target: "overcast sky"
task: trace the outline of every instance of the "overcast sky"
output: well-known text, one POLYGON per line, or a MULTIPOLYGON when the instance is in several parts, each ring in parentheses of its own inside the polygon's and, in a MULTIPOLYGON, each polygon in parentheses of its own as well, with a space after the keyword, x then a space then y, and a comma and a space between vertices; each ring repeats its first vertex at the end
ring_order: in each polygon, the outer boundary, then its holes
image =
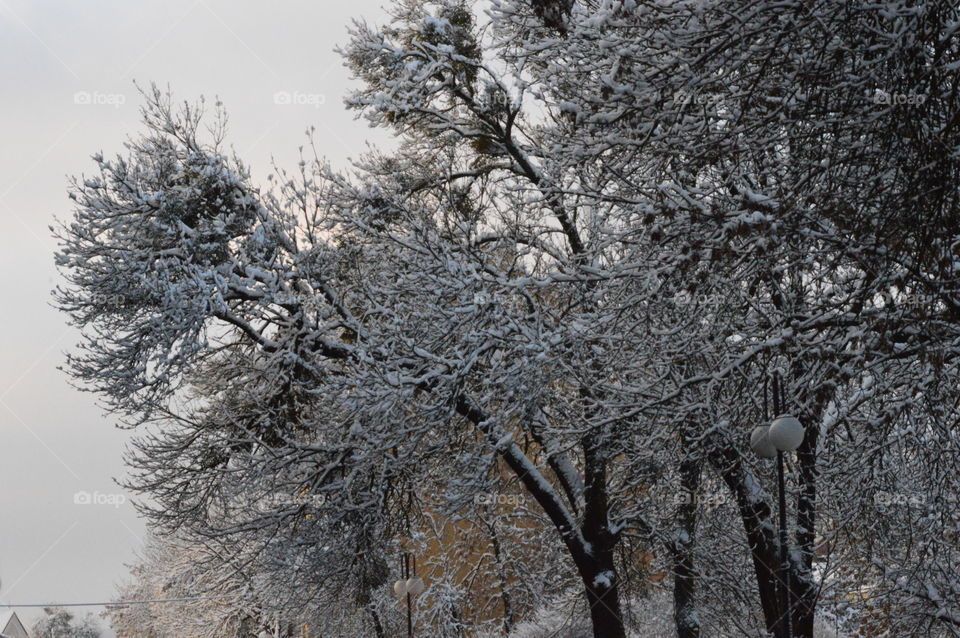
MULTIPOLYGON (((91 170, 90 154, 119 152, 124 138, 139 131, 139 98, 132 82, 168 84, 179 99, 220 96, 230 114, 230 140, 258 177, 266 176, 271 155, 282 165, 294 166, 305 128, 315 124, 322 151, 337 165, 360 153, 365 140, 384 140, 343 109, 342 100, 351 82, 334 47, 345 42, 347 25, 353 16, 383 21, 382 0, 322 1, 181 0, 0 0, 0 295, 0 604, 101 601, 110 599, 140 543, 144 528, 128 501, 117 504, 123 492, 112 482, 125 474, 121 454, 129 434, 120 430, 96 406, 94 396, 72 388, 57 367, 77 337, 49 304, 49 292, 57 283, 49 225, 71 211, 65 194, 66 176, 91 170), (102 504, 76 504, 86 493, 102 504)), ((24 621, 33 622, 36 610, 17 609, 24 621)))

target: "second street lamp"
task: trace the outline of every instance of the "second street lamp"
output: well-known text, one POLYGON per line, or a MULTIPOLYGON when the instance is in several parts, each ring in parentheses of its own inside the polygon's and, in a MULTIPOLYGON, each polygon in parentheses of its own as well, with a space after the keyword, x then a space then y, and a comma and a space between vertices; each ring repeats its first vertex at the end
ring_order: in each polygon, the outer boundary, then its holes
POLYGON ((767 426, 759 426, 751 432, 750 447, 758 457, 764 459, 776 457, 777 467, 779 519, 779 560, 780 564, 779 587, 782 591, 779 601, 782 616, 777 623, 778 633, 782 638, 793 638, 793 607, 791 577, 791 568, 789 562, 785 486, 784 453, 794 451, 799 448, 803 441, 805 433, 802 423, 793 415, 783 413, 781 388, 779 375, 774 375, 773 384, 773 393, 774 413, 779 415, 767 426))
POLYGON ((401 574, 402 578, 394 583, 393 589, 395 594, 402 600, 405 598, 406 603, 407 621, 407 630, 408 638, 413 638, 414 635, 412 613, 413 598, 423 593, 425 589, 425 584, 423 580, 416 575, 416 564, 415 557, 411 562, 411 556, 405 552, 403 557, 403 561, 401 574))

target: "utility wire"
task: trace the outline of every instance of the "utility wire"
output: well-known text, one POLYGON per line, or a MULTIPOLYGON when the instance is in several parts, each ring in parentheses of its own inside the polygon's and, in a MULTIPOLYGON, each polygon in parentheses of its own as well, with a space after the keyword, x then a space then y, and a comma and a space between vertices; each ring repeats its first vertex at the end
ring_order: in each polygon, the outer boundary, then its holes
POLYGON ((240 597, 240 594, 233 595, 201 596, 174 598, 124 601, 102 602, 62 603, 32 604, 4 604, 0 603, 0 608, 19 608, 74 607, 100 606, 111 607, 119 607, 142 604, 184 602, 206 600, 220 600, 240 597))

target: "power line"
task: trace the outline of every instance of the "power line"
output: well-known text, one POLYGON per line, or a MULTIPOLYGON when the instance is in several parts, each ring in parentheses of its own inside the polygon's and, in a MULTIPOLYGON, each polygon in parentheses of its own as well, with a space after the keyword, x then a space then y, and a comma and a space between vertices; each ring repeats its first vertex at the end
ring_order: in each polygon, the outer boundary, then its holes
POLYGON ((123 601, 101 602, 59 603, 35 604, 4 604, 0 603, 0 608, 37 608, 102 606, 109 607, 120 607, 143 604, 184 602, 208 600, 218 600, 242 597, 239 593, 232 595, 204 596, 199 596, 176 598, 123 601))

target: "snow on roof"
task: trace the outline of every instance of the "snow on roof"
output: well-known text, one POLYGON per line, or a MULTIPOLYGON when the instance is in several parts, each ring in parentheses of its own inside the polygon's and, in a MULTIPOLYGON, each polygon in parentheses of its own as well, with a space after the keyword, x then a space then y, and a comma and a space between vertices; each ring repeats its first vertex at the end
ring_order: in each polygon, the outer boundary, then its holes
POLYGON ((24 627, 14 611, 5 611, 0 613, 0 638, 12 638, 27 635, 24 627))

